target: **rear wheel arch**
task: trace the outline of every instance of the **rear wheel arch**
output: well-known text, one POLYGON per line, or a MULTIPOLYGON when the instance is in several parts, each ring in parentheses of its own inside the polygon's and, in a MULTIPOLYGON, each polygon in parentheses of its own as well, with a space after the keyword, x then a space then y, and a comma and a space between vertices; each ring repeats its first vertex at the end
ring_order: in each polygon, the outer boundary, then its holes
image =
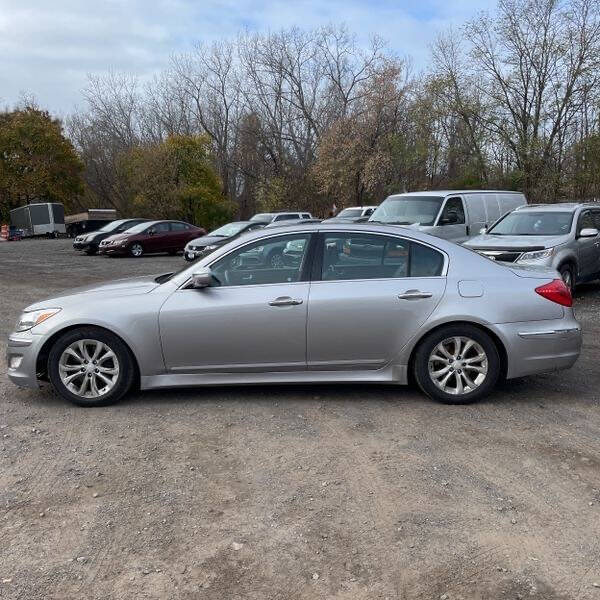
POLYGON ((485 333, 491 338, 495 345, 500 359, 500 378, 505 379, 508 369, 508 354, 503 342, 497 334, 491 329, 477 322, 461 320, 455 321, 448 321, 437 325, 420 336, 418 340, 414 345, 411 351, 407 367, 410 381, 414 384, 414 362, 418 350, 426 338, 444 327, 462 325, 467 325, 478 329, 485 333))
POLYGON ((140 378, 140 370, 138 360, 129 343, 118 334, 107 328, 94 324, 84 323, 68 326, 57 331, 50 336, 44 343, 38 354, 36 361, 36 373, 44 375, 41 380, 48 381, 48 361, 51 349, 59 338, 69 331, 73 331, 78 329, 87 328, 97 329, 111 334, 117 337, 121 341, 128 351, 135 369, 134 378, 134 385, 138 385, 140 378))

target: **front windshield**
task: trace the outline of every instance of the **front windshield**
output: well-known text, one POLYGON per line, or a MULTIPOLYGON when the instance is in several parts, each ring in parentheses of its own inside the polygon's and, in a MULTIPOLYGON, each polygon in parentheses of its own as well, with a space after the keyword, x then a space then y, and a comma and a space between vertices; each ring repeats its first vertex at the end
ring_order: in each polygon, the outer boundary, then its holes
POLYGON ((426 226, 433 225, 444 197, 408 195, 406 196, 390 196, 375 210, 369 220, 380 222, 407 225, 418 224, 426 226))
POLYGON ((118 220, 110 222, 106 224, 97 231, 101 232, 108 232, 113 231, 123 224, 123 223, 127 222, 127 219, 121 219, 123 220, 118 220))
POLYGON ((124 233, 131 234, 135 234, 140 233, 144 231, 159 222, 157 221, 153 221, 155 222, 143 222, 136 225, 126 230, 124 233))
POLYGON ((234 222, 223 226, 212 232, 207 235, 218 237, 231 237, 239 232, 247 226, 247 222, 234 222))
POLYGON ((552 211, 540 212, 521 212, 515 211, 507 215, 487 232, 492 235, 529 235, 533 236, 538 235, 550 236, 565 235, 570 231, 573 217, 573 212, 556 212, 552 211))
POLYGON ((257 214, 253 216, 250 220, 253 221, 268 221, 272 219, 273 217, 273 213, 260 213, 262 214, 257 214))
POLYGON ((336 216, 341 217, 360 217, 362 213, 362 209, 356 209, 348 208, 343 210, 336 216))

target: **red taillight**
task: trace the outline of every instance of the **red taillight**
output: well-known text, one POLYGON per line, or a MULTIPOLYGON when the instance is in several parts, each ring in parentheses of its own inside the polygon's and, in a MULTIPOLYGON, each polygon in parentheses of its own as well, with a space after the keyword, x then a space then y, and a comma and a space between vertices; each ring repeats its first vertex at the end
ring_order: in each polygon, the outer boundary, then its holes
POLYGON ((549 300, 564 306, 571 307, 573 302, 571 292, 562 279, 555 279, 551 282, 535 288, 536 293, 549 300))

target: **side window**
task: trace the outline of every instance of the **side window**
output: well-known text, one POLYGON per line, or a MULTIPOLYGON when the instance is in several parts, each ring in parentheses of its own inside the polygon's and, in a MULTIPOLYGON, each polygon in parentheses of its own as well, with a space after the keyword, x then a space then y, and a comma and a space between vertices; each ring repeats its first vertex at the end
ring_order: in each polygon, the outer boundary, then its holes
POLYGON ((299 218, 297 214, 291 214, 287 213, 289 214, 282 214, 277 216, 274 220, 277 221, 288 220, 295 219, 299 218))
POLYGON ((211 268, 214 274, 223 286, 231 286, 284 283, 300 281, 302 269, 309 243, 310 235, 288 235, 258 241, 247 245, 235 251, 213 264, 211 268))
POLYGON ((592 211, 592 217, 594 225, 594 227, 600 231, 600 212, 599 210, 596 210, 592 211))
POLYGON ((588 210, 580 214, 578 221, 577 231, 578 235, 580 231, 585 228, 591 228, 596 227, 593 220, 591 211, 588 210))
POLYGON ((307 213, 303 213, 302 216, 303 219, 309 219, 311 218, 310 214, 307 213))
POLYGON ((426 277, 441 276, 444 263, 444 258, 441 253, 427 246, 414 242, 411 244, 410 265, 410 277, 426 277))
POLYGON ((371 234, 351 233, 343 234, 326 234, 324 238, 322 268, 321 278, 326 281, 391 278, 408 277, 409 255, 410 242, 400 238, 371 234))
POLYGON ((179 232, 188 230, 189 228, 186 224, 179 222, 174 222, 172 223, 171 224, 171 230, 175 232, 179 232))
POLYGON ((161 222, 156 224, 150 228, 156 232, 154 233, 164 233, 169 232, 170 228, 168 222, 161 222))
POLYGON ((465 214, 463 204, 461 198, 449 198, 444 207, 439 223, 440 225, 457 224, 465 224, 465 214))

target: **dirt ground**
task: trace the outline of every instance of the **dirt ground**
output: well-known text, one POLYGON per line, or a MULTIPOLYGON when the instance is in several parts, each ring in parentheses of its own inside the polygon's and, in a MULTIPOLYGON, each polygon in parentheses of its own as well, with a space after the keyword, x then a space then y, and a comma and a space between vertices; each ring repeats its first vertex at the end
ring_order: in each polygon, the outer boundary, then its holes
MULTIPOLYGON (((583 355, 571 371, 507 382, 483 404, 454 408, 433 403, 413 389, 381 386, 244 387, 136 393, 114 407, 86 410, 66 404, 47 387, 38 391, 19 389, 8 383, 4 359, 0 367, 0 599, 9 599, 338 599, 600 599, 600 285, 587 285, 576 296, 576 311, 585 333, 583 355)), ((166 272, 182 265, 182 257, 109 258, 84 256, 73 251, 68 240, 43 240, 0 244, 0 352, 4 355, 6 337, 24 306, 57 291, 80 284, 137 274, 166 272)))

